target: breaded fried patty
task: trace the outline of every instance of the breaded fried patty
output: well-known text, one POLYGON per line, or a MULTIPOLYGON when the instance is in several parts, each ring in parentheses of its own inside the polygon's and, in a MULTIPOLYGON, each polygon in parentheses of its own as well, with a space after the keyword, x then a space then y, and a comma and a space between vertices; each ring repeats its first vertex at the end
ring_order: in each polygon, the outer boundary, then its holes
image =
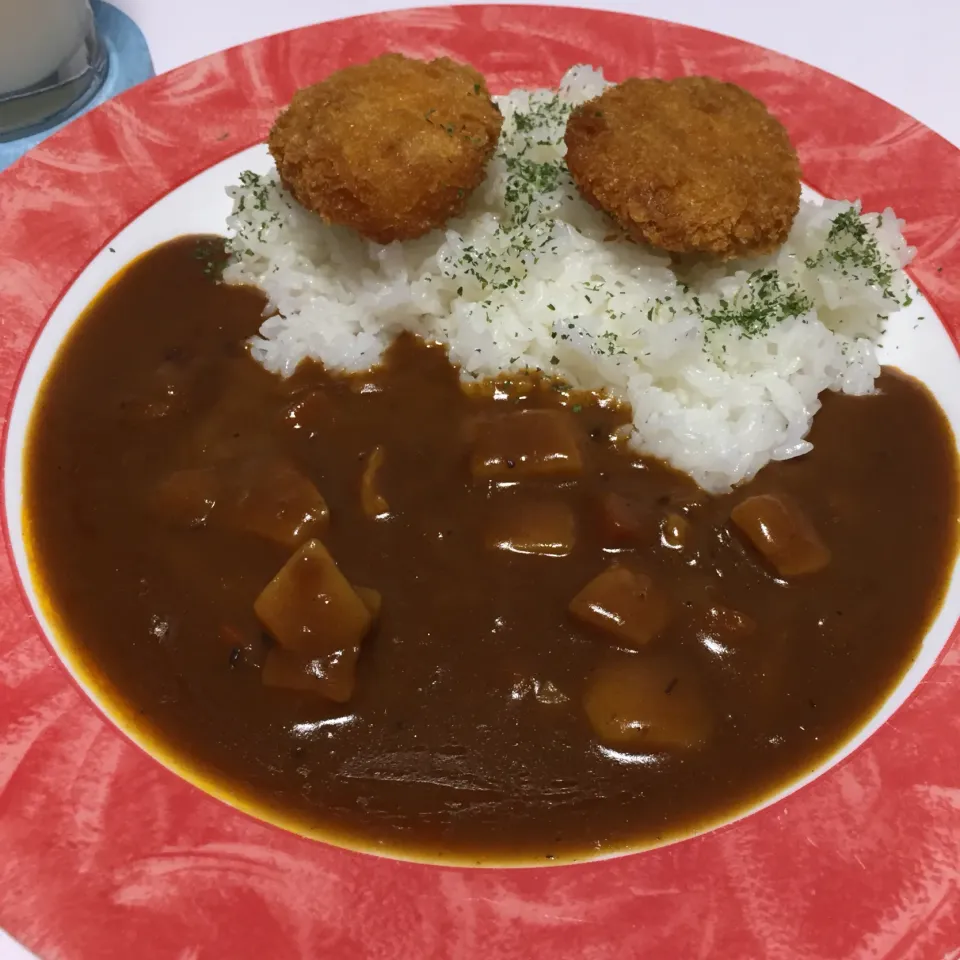
POLYGON ((296 92, 289 107, 279 115, 269 136, 269 147, 282 181, 300 203, 332 223, 351 227, 367 238, 383 243, 421 236, 464 210, 469 194, 479 185, 499 136, 503 118, 489 94, 483 77, 474 68, 444 58, 426 62, 388 53, 365 64, 338 70, 324 81, 296 92))
POLYGON ((581 193, 590 203, 610 214, 634 239, 671 252, 711 254, 721 258, 769 252, 784 243, 800 203, 800 168, 796 153, 782 124, 769 113, 763 103, 736 85, 705 77, 686 77, 667 82, 656 79, 630 79, 573 110, 566 129, 567 165, 581 193))

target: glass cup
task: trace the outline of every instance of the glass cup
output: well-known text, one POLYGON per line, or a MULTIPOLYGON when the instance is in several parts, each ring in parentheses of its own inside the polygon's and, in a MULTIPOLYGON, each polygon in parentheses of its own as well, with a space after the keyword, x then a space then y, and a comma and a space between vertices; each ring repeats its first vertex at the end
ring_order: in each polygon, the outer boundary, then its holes
POLYGON ((15 139, 59 122, 81 107, 96 93, 106 73, 107 57, 99 38, 89 0, 0 0, 0 141, 15 139))

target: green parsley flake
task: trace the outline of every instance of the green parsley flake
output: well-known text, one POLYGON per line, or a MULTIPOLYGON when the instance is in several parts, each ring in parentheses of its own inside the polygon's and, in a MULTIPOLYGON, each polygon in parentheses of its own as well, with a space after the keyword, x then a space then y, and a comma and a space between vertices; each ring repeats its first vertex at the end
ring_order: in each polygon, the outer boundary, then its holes
POLYGON ((811 270, 827 265, 840 272, 843 276, 858 275, 868 283, 877 286, 885 297, 900 305, 907 306, 911 299, 907 293, 902 304, 892 289, 896 267, 881 250, 877 240, 863 220, 856 207, 851 206, 833 219, 824 247, 816 256, 807 258, 804 264, 811 270))
POLYGON ((706 313, 702 312, 698 297, 694 299, 703 319, 715 329, 724 328, 735 328, 741 337, 755 337, 765 334, 773 324, 790 317, 801 316, 812 309, 813 304, 796 285, 782 280, 777 270, 755 270, 749 277, 743 288, 729 301, 724 299, 720 300, 717 308, 706 313))

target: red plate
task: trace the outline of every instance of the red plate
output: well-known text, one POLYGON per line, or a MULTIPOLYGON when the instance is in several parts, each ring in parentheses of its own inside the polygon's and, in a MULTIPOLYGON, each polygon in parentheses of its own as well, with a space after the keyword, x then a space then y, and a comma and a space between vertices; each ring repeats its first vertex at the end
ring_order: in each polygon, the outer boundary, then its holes
MULTIPOLYGON (((723 829, 656 851, 580 866, 507 871, 436 868, 351 853, 294 836, 238 813, 187 784, 122 737, 78 691, 41 636, 16 581, 7 538, 0 575, 0 924, 44 958, 239 960, 305 958, 654 958, 957 958, 960 949, 960 631, 904 708, 848 760, 782 802, 723 829)), ((388 49, 468 60, 485 73, 493 90, 551 85, 575 62, 603 65, 607 76, 707 74, 738 82, 760 96, 785 121, 798 147, 807 181, 828 196, 863 198, 866 210, 894 206, 920 253, 911 270, 956 342, 960 333, 960 229, 960 152, 912 118, 844 81, 769 51, 710 33, 641 18, 564 8, 479 6, 408 11, 330 23, 272 37, 203 59, 139 86, 68 126, 0 177, 5 226, 0 237, 0 409, 8 415, 18 375, 32 342, 64 290, 112 235, 177 184, 264 136, 279 106, 300 86, 388 49)))

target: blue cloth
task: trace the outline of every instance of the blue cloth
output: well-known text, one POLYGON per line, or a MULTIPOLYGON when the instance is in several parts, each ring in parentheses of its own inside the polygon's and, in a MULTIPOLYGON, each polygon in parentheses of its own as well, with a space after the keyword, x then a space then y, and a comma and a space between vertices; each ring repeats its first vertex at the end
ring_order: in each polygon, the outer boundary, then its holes
MULTIPOLYGON (((100 37, 105 49, 108 61, 107 72, 100 89, 78 113, 84 113, 125 90, 153 76, 155 72, 147 43, 141 31, 127 15, 103 0, 90 0, 100 37)), ((76 114, 59 124, 16 140, 0 142, 0 171, 18 159, 27 151, 80 114, 76 114)))

